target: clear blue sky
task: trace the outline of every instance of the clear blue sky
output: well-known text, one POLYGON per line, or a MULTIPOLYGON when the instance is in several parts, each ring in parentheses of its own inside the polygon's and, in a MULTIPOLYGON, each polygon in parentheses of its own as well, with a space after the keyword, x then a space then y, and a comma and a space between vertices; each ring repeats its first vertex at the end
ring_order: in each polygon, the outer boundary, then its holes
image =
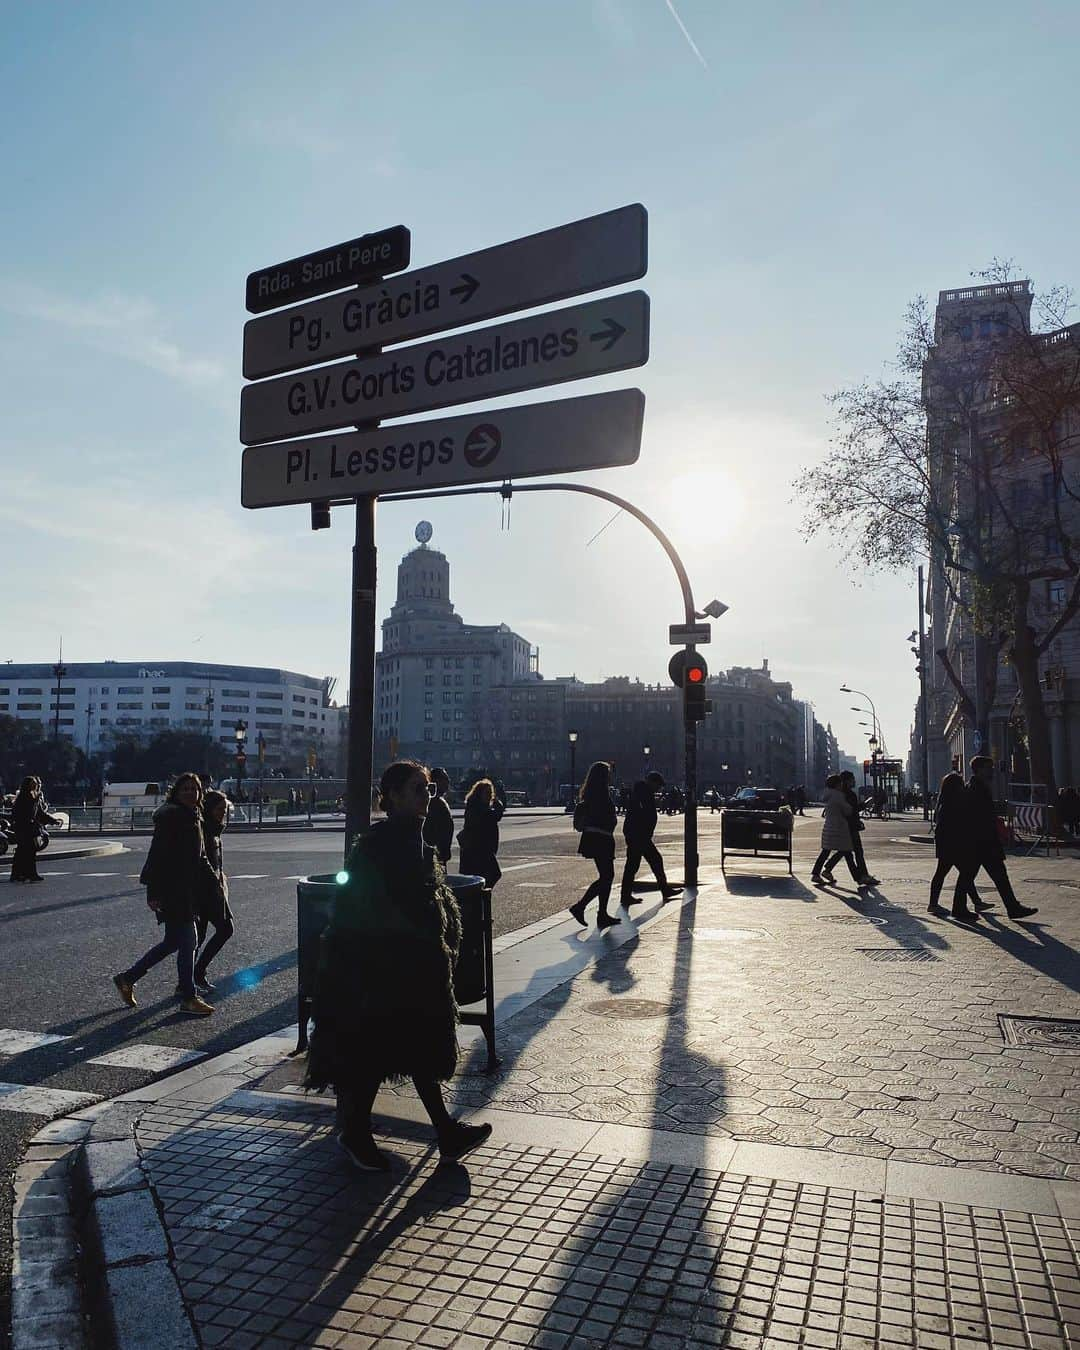
MULTIPOLYGON (((640 464, 593 477, 651 510, 683 551, 699 597, 729 603, 708 655, 714 667, 769 661, 858 754, 864 746, 843 680, 874 696, 892 752, 905 753, 916 681, 904 638, 916 622, 914 575, 853 583, 836 541, 801 542, 791 482, 828 449, 825 393, 877 370, 892 353, 906 301, 963 282, 994 255, 1011 257, 1039 284, 1076 282, 1075 65, 1080 19, 1075 3, 752 4, 694 0, 666 0, 502 0, 189 4, 4 4, 0 76, 5 205, 0 217, 0 369, 3 373, 0 659, 52 660, 61 632, 68 658, 205 659, 280 665, 346 679, 350 523, 341 511, 331 532, 309 533, 306 507, 244 513, 239 504, 238 404, 244 279, 249 270, 400 221, 410 227, 418 266, 636 200, 650 209, 652 360, 642 371, 560 391, 641 384, 649 398, 640 464)), ((538 645, 545 674, 664 676, 667 623, 681 618, 674 580, 656 546, 625 516, 588 543, 612 513, 603 504, 545 494, 514 501, 509 532, 494 500, 383 506, 379 514, 381 611, 391 600, 396 566, 422 513, 453 564, 454 600, 470 622, 506 621, 538 645)))

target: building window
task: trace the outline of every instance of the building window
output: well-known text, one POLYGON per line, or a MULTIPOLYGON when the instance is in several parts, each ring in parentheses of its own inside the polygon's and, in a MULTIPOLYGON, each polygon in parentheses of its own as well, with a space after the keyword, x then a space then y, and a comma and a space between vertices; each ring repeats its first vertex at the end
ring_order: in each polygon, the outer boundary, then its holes
POLYGON ((171 686, 155 686, 151 688, 153 694, 171 694, 171 686))
POLYGON ((1060 556, 1062 552, 1062 542, 1059 532, 1055 529, 1051 529, 1046 532, 1046 537, 1045 541, 1046 553, 1051 556, 1060 556))
POLYGON ((19 703, 17 706, 17 711, 35 711, 40 712, 43 706, 39 703, 19 703))
POLYGON ((424 741, 433 741, 433 728, 425 728, 424 730, 423 737, 424 741))
POLYGON ((118 688, 118 694, 125 695, 141 694, 145 691, 143 686, 123 686, 118 688))
POLYGON ((1048 603, 1051 608, 1056 609, 1063 608, 1066 602, 1066 586, 1065 581, 1052 581, 1048 583, 1048 603))
POLYGON ((283 701, 283 696, 282 692, 266 691, 257 691, 256 698, 264 700, 272 700, 283 701))
POLYGON ((140 703, 124 702, 118 702, 116 707, 120 710, 139 711, 142 705, 140 703))
POLYGON ((276 717, 284 715, 282 708, 271 708, 258 706, 255 710, 256 714, 276 717))
POLYGON ((433 720, 433 712, 430 710, 426 710, 424 713, 424 721, 429 722, 433 720))
POLYGON ((168 711, 170 706, 169 702, 154 702, 151 707, 155 710, 161 710, 168 711))
POLYGON ((42 688, 20 687, 16 690, 19 695, 39 695, 43 693, 42 688))

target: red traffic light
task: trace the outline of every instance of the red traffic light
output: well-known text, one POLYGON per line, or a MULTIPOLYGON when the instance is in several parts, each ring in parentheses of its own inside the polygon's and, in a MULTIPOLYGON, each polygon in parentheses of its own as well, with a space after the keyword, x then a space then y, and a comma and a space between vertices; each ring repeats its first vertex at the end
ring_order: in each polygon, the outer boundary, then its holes
POLYGON ((695 664, 686 666, 685 674, 687 682, 691 684, 704 683, 706 677, 706 673, 703 667, 695 664))
POLYGON ((669 676, 674 684, 681 689, 685 685, 704 687, 708 674, 707 663, 699 653, 680 649, 674 653, 669 663, 669 676))

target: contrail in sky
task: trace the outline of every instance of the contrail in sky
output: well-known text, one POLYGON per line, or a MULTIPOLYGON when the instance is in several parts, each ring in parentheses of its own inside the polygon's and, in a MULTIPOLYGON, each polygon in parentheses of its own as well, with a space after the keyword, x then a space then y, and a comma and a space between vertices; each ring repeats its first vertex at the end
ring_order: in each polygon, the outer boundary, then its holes
POLYGON ((696 57, 703 67, 708 70, 708 64, 690 34, 678 13, 672 0, 665 0, 666 6, 675 20, 688 44, 696 57))

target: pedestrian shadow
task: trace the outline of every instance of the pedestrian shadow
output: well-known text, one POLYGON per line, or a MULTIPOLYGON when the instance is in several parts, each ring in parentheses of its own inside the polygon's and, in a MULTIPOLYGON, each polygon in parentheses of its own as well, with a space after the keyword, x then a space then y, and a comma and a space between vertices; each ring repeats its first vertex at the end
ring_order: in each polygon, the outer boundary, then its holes
POLYGON ((981 914, 981 921, 967 930, 982 936, 1031 969, 1052 979, 1074 993, 1080 993, 1080 954, 1074 948, 1052 936, 1045 924, 1029 921, 1019 921, 1024 926, 1020 929, 1013 925, 1018 921, 1003 922, 992 910, 981 914), (1030 941, 1031 937, 1037 938, 1037 944, 1030 941))
POLYGON ((951 944, 948 939, 934 929, 918 914, 890 902, 873 887, 867 887, 864 893, 853 895, 836 888, 829 892, 853 913, 868 920, 885 918, 888 922, 873 924, 873 931, 905 948, 917 944, 938 951, 950 950, 951 944))
POLYGON ((128 898, 141 893, 142 887, 131 890, 121 891, 104 895, 90 896, 63 902, 37 906, 31 906, 17 910, 0 911, 0 924, 8 923, 25 918, 35 918, 39 916, 128 898))
POLYGON ((626 992, 637 983, 636 978, 630 967, 630 963, 640 944, 640 934, 635 935, 617 947, 608 955, 594 965, 591 974, 591 980, 595 983, 605 985, 610 993, 614 995, 626 992))

